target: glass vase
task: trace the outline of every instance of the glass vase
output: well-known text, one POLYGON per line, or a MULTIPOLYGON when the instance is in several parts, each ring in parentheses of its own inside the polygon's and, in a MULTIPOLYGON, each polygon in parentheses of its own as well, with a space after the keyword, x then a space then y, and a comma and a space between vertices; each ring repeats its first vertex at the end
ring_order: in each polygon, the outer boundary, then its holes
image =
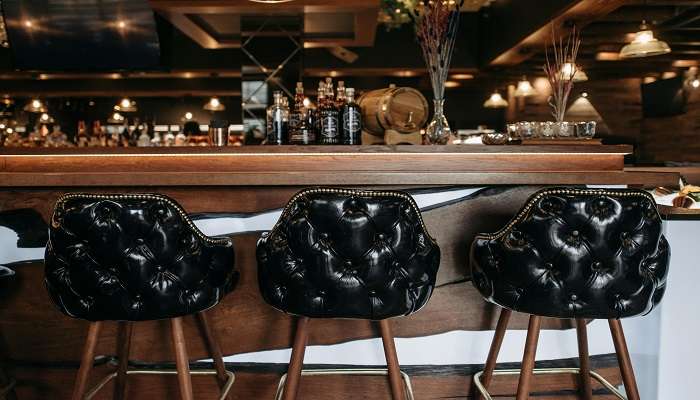
POLYGON ((426 144, 435 145, 443 145, 448 143, 452 133, 447 120, 444 114, 444 99, 434 99, 434 114, 432 119, 426 128, 425 139, 426 144))

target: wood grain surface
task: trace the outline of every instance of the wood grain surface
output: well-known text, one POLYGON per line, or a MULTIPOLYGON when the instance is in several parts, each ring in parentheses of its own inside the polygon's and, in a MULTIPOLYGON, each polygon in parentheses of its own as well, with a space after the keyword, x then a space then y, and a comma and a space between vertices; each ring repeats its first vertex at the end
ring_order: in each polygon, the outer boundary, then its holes
POLYGON ((215 186, 374 185, 497 185, 520 184, 629 184, 650 186, 669 185, 679 178, 674 172, 624 172, 624 156, 631 151, 631 146, 571 145, 509 146, 252 146, 236 148, 72 149, 57 149, 49 152, 37 149, 0 149, 0 187, 153 186, 215 186))
MULTIPOLYGON (((468 197, 423 211, 428 229, 441 246, 443 256, 436 289, 428 305, 413 316, 391 320, 396 337, 417 337, 457 330, 481 330, 494 329, 498 316, 496 307, 485 303, 469 280, 468 249, 475 233, 494 231, 507 222, 537 186, 491 187, 468 197)), ((88 322, 70 318, 60 313, 51 302, 43 286, 43 262, 34 261, 12 265, 17 274, 14 278, 0 282, 0 357, 22 367, 15 373, 24 381, 21 398, 43 398, 47 390, 61 394, 72 385, 88 327, 88 322)), ((233 235, 237 267, 241 273, 239 285, 220 304, 209 312, 212 328, 218 337, 224 355, 291 347, 294 326, 292 318, 265 304, 259 294, 254 246, 261 232, 246 232, 233 235)), ((238 213, 245 215, 281 208, 299 187, 200 188, 196 189, 159 187, 153 191, 174 197, 189 213, 238 213)), ((131 359, 146 362, 170 362, 174 360, 167 321, 135 322, 131 346, 131 359)), ((339 398, 381 398, 388 387, 381 378, 368 378, 359 383, 357 378, 329 378, 322 384, 302 384, 302 399, 339 398), (320 397, 325 391, 341 394, 336 397, 320 397), (342 393, 360 393, 359 397, 343 397, 342 393)), ((315 320, 309 339, 309 345, 332 344, 380 336, 378 330, 366 321, 338 320, 315 320)), ((0 191, 0 212, 29 208, 35 210, 44 221, 49 220, 53 204, 59 196, 69 189, 14 189, 0 191)), ((447 397, 448 394, 467 396, 470 372, 454 376, 419 376, 413 381, 425 395, 417 399, 447 397)), ((242 372, 233 392, 241 399, 271 398, 279 373, 242 372)), ((169 398, 177 395, 175 380, 130 378, 129 391, 140 391, 155 398, 169 398)), ((187 317, 182 320, 190 360, 208 358, 208 353, 194 317, 187 317)), ((117 354, 117 322, 105 322, 95 353, 111 357, 117 354)), ((572 321, 544 319, 544 329, 573 328, 572 321)), ((218 386, 212 378, 210 389, 200 385, 209 378, 194 378, 195 393, 213 393, 218 386)), ((509 329, 526 329, 527 315, 514 314, 509 329)), ((141 188, 85 189, 94 192, 117 191, 139 191, 141 188)), ((546 382, 545 388, 553 388, 554 383, 546 382)), ((94 379, 104 375, 95 371, 94 379)), ((302 382, 314 382, 314 377, 302 382)))

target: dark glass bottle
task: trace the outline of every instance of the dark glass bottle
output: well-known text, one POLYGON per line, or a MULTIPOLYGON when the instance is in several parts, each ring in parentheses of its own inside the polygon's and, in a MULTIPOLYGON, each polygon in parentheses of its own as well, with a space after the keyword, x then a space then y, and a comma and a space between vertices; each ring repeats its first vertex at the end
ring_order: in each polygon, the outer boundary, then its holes
POLYGON ((339 120, 339 112, 333 100, 333 91, 332 86, 325 85, 325 90, 324 97, 319 99, 319 111, 318 113, 320 121, 320 135, 317 137, 320 144, 332 145, 341 143, 341 136, 339 120))
POLYGON ((304 107, 303 103, 304 97, 304 90, 302 82, 297 82, 296 87, 293 106, 290 112, 289 121, 289 131, 290 143, 293 143, 294 141, 293 137, 298 134, 298 130, 303 118, 304 112, 304 107))
POLYGON ((359 106, 354 99, 354 88, 347 88, 345 95, 345 103, 341 110, 342 130, 342 143, 346 145, 357 145, 361 144, 362 121, 361 110, 359 106))
POLYGON ((285 108, 282 99, 282 93, 279 91, 275 91, 273 95, 274 97, 274 102, 267 110, 267 131, 265 144, 274 145, 281 145, 286 143, 288 133, 289 113, 288 108, 285 108))
POLYGON ((297 84, 293 108, 290 113, 289 132, 289 144, 304 145, 314 144, 316 139, 314 121, 313 117, 309 118, 314 113, 304 105, 304 91, 302 82, 298 82, 297 84))

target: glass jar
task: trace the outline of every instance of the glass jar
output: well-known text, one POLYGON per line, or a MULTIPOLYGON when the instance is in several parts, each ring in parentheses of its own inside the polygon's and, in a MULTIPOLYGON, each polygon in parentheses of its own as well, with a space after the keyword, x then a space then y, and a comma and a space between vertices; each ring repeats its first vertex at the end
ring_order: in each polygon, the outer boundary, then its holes
POLYGON ((518 122, 518 129, 520 138, 524 140, 531 139, 538 137, 538 135, 535 122, 530 122, 524 121, 526 122, 518 122))
POLYGON ((546 121, 548 122, 539 122, 538 124, 539 136, 546 139, 554 138, 556 134, 555 131, 555 123, 550 121, 546 121))
POLYGON ((582 122, 576 123, 576 136, 580 138, 589 139, 593 138, 595 136, 597 123, 594 121, 587 122, 582 122))
POLYGON ((556 136, 559 137, 565 138, 572 137, 574 134, 574 128, 573 124, 566 121, 561 121, 563 122, 558 122, 555 124, 555 128, 556 136))

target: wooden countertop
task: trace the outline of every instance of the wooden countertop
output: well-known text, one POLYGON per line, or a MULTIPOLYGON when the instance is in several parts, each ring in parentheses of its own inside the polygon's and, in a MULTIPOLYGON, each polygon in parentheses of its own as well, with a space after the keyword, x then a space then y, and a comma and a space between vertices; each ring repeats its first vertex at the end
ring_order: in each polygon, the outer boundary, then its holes
POLYGON ((260 146, 226 147, 36 149, 0 148, 0 187, 86 186, 164 186, 299 185, 484 185, 507 184, 627 184, 653 186, 667 185, 677 181, 677 174, 665 172, 624 171, 624 156, 632 152, 631 146, 621 145, 576 145, 507 146, 459 145, 441 146, 260 146))

